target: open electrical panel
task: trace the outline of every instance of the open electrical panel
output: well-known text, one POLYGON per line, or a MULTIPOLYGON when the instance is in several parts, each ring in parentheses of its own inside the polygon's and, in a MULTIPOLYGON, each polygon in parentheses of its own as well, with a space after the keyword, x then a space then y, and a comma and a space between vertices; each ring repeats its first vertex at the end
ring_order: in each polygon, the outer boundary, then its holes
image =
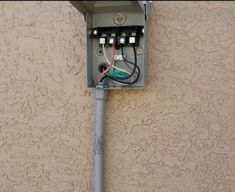
POLYGON ((87 86, 90 88, 103 88, 107 89, 126 88, 143 88, 146 83, 147 60, 148 52, 148 25, 150 4, 149 1, 70 1, 84 16, 86 23, 87 51, 87 86))

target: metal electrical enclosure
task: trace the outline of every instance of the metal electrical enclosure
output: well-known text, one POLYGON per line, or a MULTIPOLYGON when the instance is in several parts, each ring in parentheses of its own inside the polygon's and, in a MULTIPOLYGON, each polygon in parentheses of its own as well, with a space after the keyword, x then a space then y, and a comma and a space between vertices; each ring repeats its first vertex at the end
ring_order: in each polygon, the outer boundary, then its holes
POLYGON ((143 88, 146 84, 146 75, 148 59, 148 24, 150 12, 150 1, 71 1, 71 4, 75 6, 84 16, 86 23, 87 59, 87 86, 90 88, 103 88, 107 89, 126 88, 143 88), (126 60, 131 62, 126 62, 126 60))

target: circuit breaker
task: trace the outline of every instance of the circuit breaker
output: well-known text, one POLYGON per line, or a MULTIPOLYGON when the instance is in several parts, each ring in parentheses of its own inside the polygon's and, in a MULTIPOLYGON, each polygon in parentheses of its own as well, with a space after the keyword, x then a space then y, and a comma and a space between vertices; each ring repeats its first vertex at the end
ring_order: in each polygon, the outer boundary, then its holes
POLYGON ((87 87, 92 88, 116 89, 119 88, 142 88, 146 85, 146 81, 148 57, 148 24, 150 8, 150 1, 70 1, 84 16, 86 23, 87 63, 86 61, 87 77, 87 87))

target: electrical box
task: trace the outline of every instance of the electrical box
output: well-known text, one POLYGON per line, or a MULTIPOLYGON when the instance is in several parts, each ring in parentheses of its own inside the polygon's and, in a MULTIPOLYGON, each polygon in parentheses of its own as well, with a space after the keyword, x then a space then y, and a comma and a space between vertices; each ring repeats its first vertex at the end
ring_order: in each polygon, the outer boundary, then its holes
POLYGON ((77 8, 84 16, 86 22, 87 62, 87 87, 92 88, 117 89, 118 88, 143 88, 146 84, 146 76, 148 60, 148 24, 150 12, 150 1, 71 1, 71 4, 77 8))

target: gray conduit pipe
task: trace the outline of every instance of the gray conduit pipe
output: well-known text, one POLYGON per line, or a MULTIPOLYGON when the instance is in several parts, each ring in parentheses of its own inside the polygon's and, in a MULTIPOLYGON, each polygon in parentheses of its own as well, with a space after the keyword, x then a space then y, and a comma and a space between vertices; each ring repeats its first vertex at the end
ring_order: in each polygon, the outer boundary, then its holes
POLYGON ((105 89, 95 89, 94 92, 96 102, 95 111, 95 119, 94 138, 94 160, 93 164, 94 168, 93 178, 94 180, 93 184, 94 192, 103 192, 103 181, 104 169, 103 164, 104 144, 104 128, 105 110, 105 106, 106 96, 107 94, 105 89))

